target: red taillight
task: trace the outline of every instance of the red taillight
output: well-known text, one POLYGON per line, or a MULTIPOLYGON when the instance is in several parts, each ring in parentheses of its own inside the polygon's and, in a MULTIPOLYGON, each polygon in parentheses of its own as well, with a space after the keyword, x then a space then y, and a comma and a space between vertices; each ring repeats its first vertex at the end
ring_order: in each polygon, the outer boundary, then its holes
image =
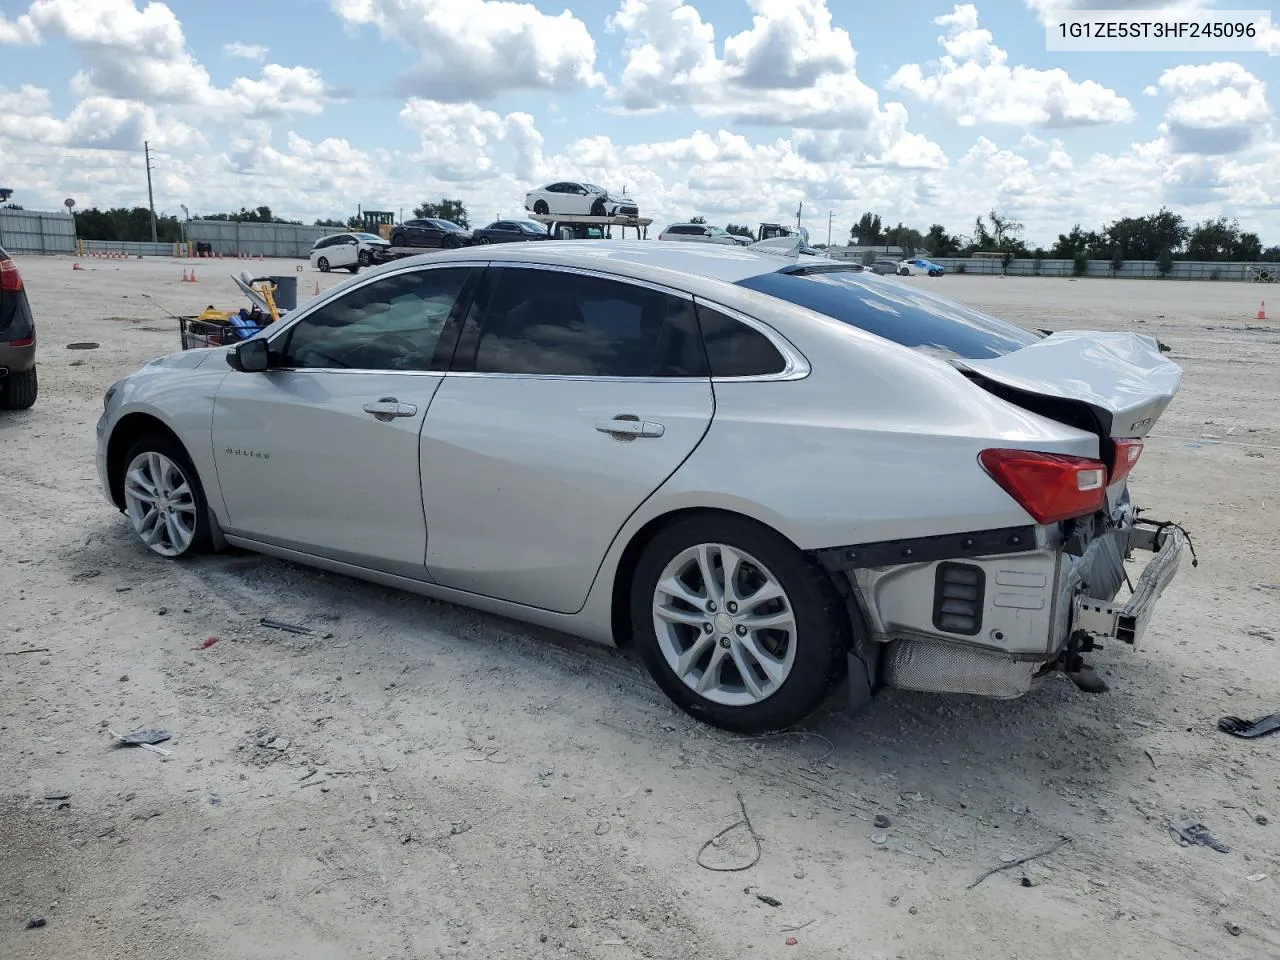
POLYGON ((1144 447, 1144 441, 1140 439, 1117 439, 1113 441, 1114 451, 1108 479, 1108 486, 1126 479, 1138 461, 1144 447))
POLYGON ((0 291, 21 291, 23 287, 21 276, 15 263, 11 260, 0 260, 0 291))
POLYGON ((979 461, 995 481, 1019 503, 1040 524, 1044 525, 1097 512, 1103 504, 1107 483, 1107 469, 1100 460, 1067 455, 1008 449, 987 449, 980 454, 979 461))

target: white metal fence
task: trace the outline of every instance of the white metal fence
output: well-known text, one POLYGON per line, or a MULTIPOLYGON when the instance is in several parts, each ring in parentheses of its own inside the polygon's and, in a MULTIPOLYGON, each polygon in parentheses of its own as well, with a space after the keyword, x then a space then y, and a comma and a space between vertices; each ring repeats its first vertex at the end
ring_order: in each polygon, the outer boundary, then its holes
POLYGON ((306 258, 317 239, 345 231, 341 228, 285 224, 195 220, 186 223, 187 240, 199 249, 199 244, 209 244, 210 252, 224 256, 261 256, 269 258, 306 258))
POLYGON ((74 219, 67 213, 18 210, 5 208, 0 210, 0 247, 11 253, 74 253, 76 246, 74 219))

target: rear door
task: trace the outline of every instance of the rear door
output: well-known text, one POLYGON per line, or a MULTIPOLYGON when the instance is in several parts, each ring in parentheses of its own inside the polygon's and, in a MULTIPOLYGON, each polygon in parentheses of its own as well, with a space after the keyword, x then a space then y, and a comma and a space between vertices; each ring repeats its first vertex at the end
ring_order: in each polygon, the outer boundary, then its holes
POLYGON ((437 392, 422 432, 421 457, 424 508, 430 530, 426 564, 435 582, 473 593, 561 612, 580 610, 609 545, 627 519, 680 465, 698 445, 711 422, 714 400, 691 298, 680 293, 578 271, 512 264, 488 269, 464 326, 452 369, 437 392))
POLYGON ((425 579, 426 532, 419 472, 419 434, 456 342, 457 323, 445 323, 481 273, 479 266, 451 265, 403 270, 360 285, 303 316, 271 339, 272 368, 260 373, 229 372, 214 401, 213 437, 216 472, 232 531, 262 542, 405 576, 425 579))

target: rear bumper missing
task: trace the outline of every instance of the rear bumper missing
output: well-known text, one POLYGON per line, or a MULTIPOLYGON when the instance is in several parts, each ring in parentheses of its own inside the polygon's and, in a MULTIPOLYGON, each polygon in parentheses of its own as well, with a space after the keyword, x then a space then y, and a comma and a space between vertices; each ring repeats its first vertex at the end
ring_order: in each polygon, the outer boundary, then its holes
POLYGON ((1178 572, 1187 537, 1178 526, 1150 529, 1141 526, 1130 533, 1129 548, 1147 550, 1155 554, 1144 570, 1127 601, 1121 604, 1080 594, 1074 597, 1073 628, 1098 639, 1112 638, 1136 647, 1140 642, 1159 598, 1178 572))
POLYGON ((1176 575, 1187 538, 1179 526, 1142 524, 1127 499, 1112 515, 1078 524, 1066 538, 1058 527, 1021 528, 894 544, 875 544, 820 552, 819 559, 836 575, 847 576, 865 614, 871 642, 876 647, 880 684, 907 689, 1009 698, 1025 695, 1049 672, 1065 668, 1091 647, 1085 638, 1116 639, 1135 646, 1140 641, 1161 595, 1176 575), (1116 601, 1128 578, 1124 565, 1133 550, 1154 553, 1125 601, 1116 601))

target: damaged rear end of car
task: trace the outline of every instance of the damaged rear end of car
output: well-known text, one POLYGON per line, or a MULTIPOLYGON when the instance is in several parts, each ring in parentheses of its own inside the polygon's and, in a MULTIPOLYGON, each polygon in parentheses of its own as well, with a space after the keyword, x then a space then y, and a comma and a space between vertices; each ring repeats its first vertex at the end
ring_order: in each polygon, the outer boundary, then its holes
MULTIPOLYGON (((1146 437, 1178 393, 1182 372, 1149 336, 1121 332, 1071 331, 1042 336, 926 294, 889 288, 886 280, 831 271, 812 287, 776 274, 749 285, 932 356, 970 381, 977 410, 996 398, 1013 415, 1051 424, 1076 440, 1052 444, 1011 431, 978 449, 974 466, 1019 506, 1025 522, 992 529, 976 527, 942 535, 859 543, 812 551, 832 576, 849 585, 855 613, 865 621, 864 642, 849 655, 850 696, 863 702, 877 686, 1014 699, 1057 670, 1066 673, 1088 690, 1086 655, 1112 640, 1138 647, 1160 596, 1176 574, 1189 540, 1177 523, 1147 518, 1131 497, 1128 479, 1141 457, 1146 437), (1148 560, 1134 577, 1125 566, 1132 559, 1148 560)), ((989 433, 996 439, 1004 429, 993 420, 989 433)))

